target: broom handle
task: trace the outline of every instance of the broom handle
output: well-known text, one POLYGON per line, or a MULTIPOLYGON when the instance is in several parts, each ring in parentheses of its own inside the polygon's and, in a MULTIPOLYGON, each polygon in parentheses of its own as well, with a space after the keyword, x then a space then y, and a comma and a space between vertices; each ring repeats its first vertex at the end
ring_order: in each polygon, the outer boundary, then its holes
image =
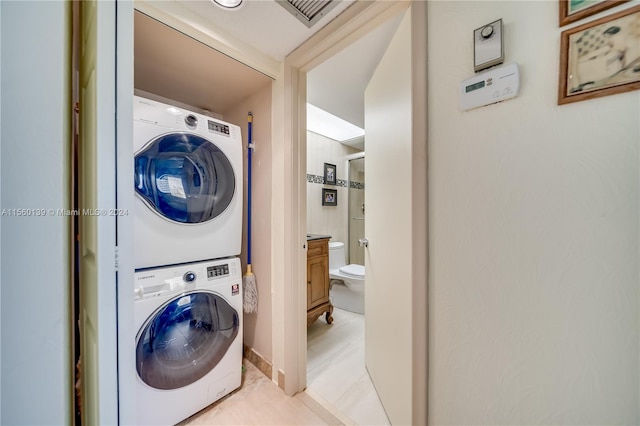
POLYGON ((248 201, 247 212, 248 216, 247 245, 247 264, 251 265, 251 215, 252 209, 251 197, 252 191, 252 153, 253 149, 252 138, 252 114, 250 111, 248 114, 248 186, 247 184, 248 192, 248 201))

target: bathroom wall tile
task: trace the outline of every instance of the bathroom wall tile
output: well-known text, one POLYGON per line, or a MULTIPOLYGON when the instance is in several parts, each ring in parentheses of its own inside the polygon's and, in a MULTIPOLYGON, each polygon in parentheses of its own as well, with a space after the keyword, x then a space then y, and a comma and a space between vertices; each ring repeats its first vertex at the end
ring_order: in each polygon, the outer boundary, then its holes
POLYGON ((307 132, 307 232, 312 233, 332 235, 333 241, 348 241, 348 188, 349 184, 346 167, 346 156, 359 151, 333 140, 312 132, 307 132), (322 206, 322 187, 326 188, 337 189, 338 193, 338 206, 322 206), (336 185, 324 185, 324 163, 336 164, 336 185))

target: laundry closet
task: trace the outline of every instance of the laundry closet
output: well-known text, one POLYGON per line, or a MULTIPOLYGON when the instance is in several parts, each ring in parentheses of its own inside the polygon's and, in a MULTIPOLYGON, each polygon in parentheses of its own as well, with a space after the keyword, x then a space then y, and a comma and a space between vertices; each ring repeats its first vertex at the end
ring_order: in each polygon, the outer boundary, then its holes
MULTIPOLYGON (((272 78, 148 14, 134 10, 134 70, 133 137, 135 197, 133 220, 134 312, 136 372, 136 421, 141 424, 177 423, 239 387, 244 347, 255 348, 254 335, 268 335, 270 348, 270 331, 257 330, 256 313, 245 326, 242 301, 242 276, 246 267, 247 227, 247 146, 254 143, 254 191, 270 201, 272 78), (248 126, 253 128, 252 141, 248 140, 248 126)), ((261 270, 261 306, 268 316, 271 312, 269 287, 270 251, 260 249, 271 242, 268 229, 251 238, 257 260, 253 270, 261 270)), ((269 218, 269 208, 261 209, 264 217, 269 218)))

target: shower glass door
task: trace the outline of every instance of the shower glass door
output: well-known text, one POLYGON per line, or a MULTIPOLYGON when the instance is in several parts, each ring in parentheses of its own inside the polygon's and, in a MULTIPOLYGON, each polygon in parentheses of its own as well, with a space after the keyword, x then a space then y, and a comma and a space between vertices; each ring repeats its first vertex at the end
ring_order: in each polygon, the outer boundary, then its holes
POLYGON ((364 189, 365 181, 365 159, 363 157, 349 160, 349 240, 348 255, 349 259, 348 263, 355 264, 364 265, 364 247, 358 246, 358 240, 364 237, 365 215, 365 193, 364 189))

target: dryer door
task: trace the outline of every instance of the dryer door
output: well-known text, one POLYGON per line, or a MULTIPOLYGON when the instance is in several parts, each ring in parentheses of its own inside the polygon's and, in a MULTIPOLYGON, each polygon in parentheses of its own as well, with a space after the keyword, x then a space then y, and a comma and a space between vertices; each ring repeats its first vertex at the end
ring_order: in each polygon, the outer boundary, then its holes
POLYGON ((238 334, 239 326, 238 312, 220 296, 206 290, 180 295, 163 305, 148 319, 139 332, 136 341, 136 366, 139 377, 148 385, 156 389, 169 390, 180 388, 189 385, 206 375, 219 363, 238 334))
POLYGON ((135 157, 135 190, 148 207, 164 218, 177 223, 190 224, 204 223, 213 219, 222 213, 232 201, 235 190, 235 176, 232 165, 224 153, 212 142, 200 136, 184 132, 176 132, 163 135, 149 142, 135 157))

